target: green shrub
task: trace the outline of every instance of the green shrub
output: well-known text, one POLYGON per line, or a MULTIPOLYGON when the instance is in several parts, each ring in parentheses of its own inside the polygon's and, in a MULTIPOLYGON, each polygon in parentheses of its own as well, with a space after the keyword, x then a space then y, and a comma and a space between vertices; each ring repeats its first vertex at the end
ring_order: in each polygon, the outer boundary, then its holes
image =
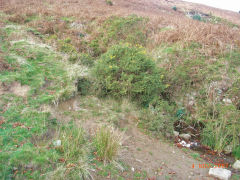
POLYGON ((71 43, 71 39, 68 38, 64 40, 59 40, 58 42, 58 46, 60 50, 61 51, 65 53, 76 53, 77 52, 75 48, 71 43))
POLYGON ((112 6, 113 4, 114 3, 110 0, 106 0, 106 4, 112 6))
POLYGON ((95 137, 94 140, 94 146, 96 151, 96 155, 103 161, 105 162, 107 161, 109 162, 115 159, 118 154, 119 150, 120 150, 121 136, 120 136, 115 132, 105 127, 101 127, 97 132, 95 137))
POLYGON ((100 47, 99 42, 98 40, 92 40, 89 45, 90 53, 93 57, 97 57, 102 54, 102 51, 100 47))
POLYGON ((233 151, 233 155, 234 155, 236 159, 240 159, 240 145, 236 147, 233 151))
POLYGON ((79 91, 80 95, 84 95, 82 96, 89 94, 90 92, 90 90, 92 86, 92 82, 86 77, 82 77, 78 79, 78 83, 77 85, 78 93, 79 91))
POLYGON ((158 100, 157 103, 152 106, 148 109, 144 109, 141 114, 141 116, 139 126, 150 131, 153 134, 157 136, 165 136, 168 134, 170 134, 171 135, 174 129, 174 123, 176 120, 176 119, 172 114, 174 111, 175 113, 175 106, 171 105, 166 101, 160 100, 158 100))
POLYGON ((202 17, 198 14, 195 14, 192 18, 195 20, 202 21, 202 17))
POLYGON ((163 85, 161 81, 161 75, 155 64, 151 58, 146 55, 144 48, 140 47, 134 47, 127 44, 120 44, 112 47, 98 60, 94 69, 94 74, 96 78, 97 82, 102 93, 106 95, 106 94, 111 95, 117 98, 127 97, 137 101, 144 105, 148 104, 156 97, 160 94, 163 89, 163 85))
POLYGON ((77 60, 78 62, 79 56, 77 53, 73 53, 71 54, 70 55, 68 60, 73 63, 75 63, 77 60))
POLYGON ((87 66, 91 66, 89 67, 93 66, 94 62, 95 62, 93 57, 92 57, 89 55, 85 53, 82 53, 80 56, 80 61, 83 65, 87 66))
POLYGON ((177 11, 177 7, 175 6, 171 8, 175 11, 177 11))

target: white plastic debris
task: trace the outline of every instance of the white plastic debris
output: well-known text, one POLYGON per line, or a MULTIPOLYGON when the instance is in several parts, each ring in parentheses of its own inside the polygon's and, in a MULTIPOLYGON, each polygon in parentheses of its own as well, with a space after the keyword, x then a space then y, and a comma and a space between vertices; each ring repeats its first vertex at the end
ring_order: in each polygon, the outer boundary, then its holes
POLYGON ((179 143, 179 144, 184 147, 190 148, 191 144, 187 143, 183 140, 179 143))

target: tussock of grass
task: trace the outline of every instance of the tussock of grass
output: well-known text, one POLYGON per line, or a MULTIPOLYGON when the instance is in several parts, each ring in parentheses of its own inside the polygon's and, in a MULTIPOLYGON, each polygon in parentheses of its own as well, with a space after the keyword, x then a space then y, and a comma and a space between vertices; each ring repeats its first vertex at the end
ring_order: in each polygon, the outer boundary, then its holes
POLYGON ((58 159, 64 163, 59 163, 58 167, 53 171, 48 173, 47 178, 56 179, 60 178, 61 179, 73 179, 77 178, 86 179, 90 179, 92 178, 91 173, 92 168, 90 166, 88 162, 88 158, 90 154, 89 144, 87 139, 86 134, 82 128, 78 128, 71 126, 67 127, 66 127, 59 131, 59 138, 61 141, 61 146, 57 147, 56 148, 57 152, 60 152, 60 158, 58 159))
POLYGON ((115 159, 116 159, 121 147, 121 134, 120 134, 112 129, 107 128, 105 127, 101 127, 101 128, 97 130, 94 140, 94 145, 96 152, 97 157, 101 159, 101 160, 105 162, 109 162, 115 159))

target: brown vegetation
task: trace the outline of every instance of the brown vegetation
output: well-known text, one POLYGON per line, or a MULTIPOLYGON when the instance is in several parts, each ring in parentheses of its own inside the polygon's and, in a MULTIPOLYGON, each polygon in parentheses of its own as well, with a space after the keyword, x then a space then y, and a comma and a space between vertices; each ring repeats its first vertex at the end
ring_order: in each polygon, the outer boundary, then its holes
MULTIPOLYGON (((67 31, 67 27, 65 23, 59 19, 62 17, 73 17, 77 20, 88 25, 94 21, 100 23, 110 16, 115 15, 125 16, 131 14, 135 14, 147 17, 151 20, 147 25, 149 30, 148 35, 148 42, 147 47, 150 49, 164 42, 171 43, 179 42, 183 45, 194 42, 197 42, 203 45, 204 52, 210 55, 214 55, 222 52, 227 48, 232 48, 236 46, 240 47, 240 37, 239 30, 226 25, 205 23, 192 20, 185 16, 184 10, 194 8, 206 13, 215 13, 220 16, 227 15, 227 17, 231 16, 235 24, 240 22, 236 20, 240 15, 237 13, 220 10, 204 6, 179 1, 175 2, 180 9, 176 12, 171 9, 174 3, 161 0, 153 0, 149 1, 143 0, 139 1, 133 0, 122 0, 114 2, 114 6, 108 6, 104 0, 99 1, 95 0, 86 0, 82 1, 74 0, 65 0, 53 1, 49 0, 45 3, 34 0, 25 1, 21 0, 11 0, 5 2, 4 11, 9 14, 16 12, 19 15, 10 16, 9 20, 16 22, 20 22, 24 21, 24 16, 28 17, 35 13, 41 16, 55 17, 55 20, 49 21, 40 20, 31 24, 38 29, 41 33, 53 34, 57 32, 62 35, 67 31), (171 30, 165 31, 161 31, 161 29, 166 27, 171 27, 171 30)), ((79 38, 72 31, 66 35, 72 34, 73 43, 79 44, 79 38)), ((94 26, 92 27, 87 27, 89 31, 94 31, 94 26)), ((92 33, 93 36, 96 33, 92 33)))
POLYGON ((4 70, 11 70, 11 68, 9 64, 7 63, 0 57, 0 72, 4 70))

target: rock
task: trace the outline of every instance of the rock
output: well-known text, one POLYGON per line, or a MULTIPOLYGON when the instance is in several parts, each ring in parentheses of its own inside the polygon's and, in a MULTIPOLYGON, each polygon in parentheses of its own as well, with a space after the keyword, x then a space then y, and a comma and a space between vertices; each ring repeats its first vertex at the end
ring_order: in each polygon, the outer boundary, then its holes
POLYGON ((188 104, 189 106, 193 106, 195 103, 195 101, 194 100, 190 100, 188 104))
POLYGON ((225 102, 227 104, 232 104, 232 103, 231 99, 225 98, 224 97, 223 102, 225 102))
POLYGON ((131 169, 134 173, 135 170, 133 166, 131 169))
POLYGON ((179 134, 179 132, 175 131, 173 131, 174 137, 177 137, 179 134))
POLYGON ((219 168, 215 167, 214 168, 210 168, 209 173, 209 175, 215 177, 215 178, 219 178, 221 180, 226 180, 230 179, 231 175, 231 171, 223 168, 219 168))
POLYGON ((229 145, 224 148, 224 152, 225 154, 229 154, 232 153, 232 149, 233 149, 232 145, 229 145))
POLYGON ((57 140, 53 142, 53 144, 56 148, 57 147, 61 146, 61 140, 57 140))
POLYGON ((191 135, 187 134, 180 134, 179 137, 183 138, 183 139, 188 141, 191 137, 191 135))
POLYGON ((237 160, 233 165, 232 167, 235 169, 236 169, 240 170, 240 160, 237 160))

